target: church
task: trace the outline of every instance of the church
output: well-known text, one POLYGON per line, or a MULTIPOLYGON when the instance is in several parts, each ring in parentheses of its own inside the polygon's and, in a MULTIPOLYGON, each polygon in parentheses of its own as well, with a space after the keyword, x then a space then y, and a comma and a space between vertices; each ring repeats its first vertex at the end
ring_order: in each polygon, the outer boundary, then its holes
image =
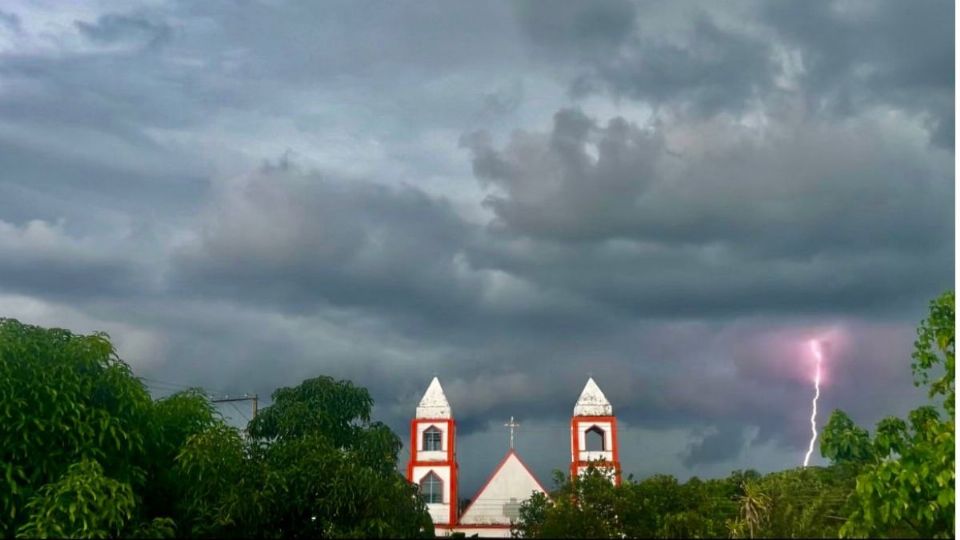
MULTIPOLYGON (((420 401, 411 424, 410 460, 407 466, 407 480, 418 485, 434 523, 437 536, 446 536, 456 532, 483 537, 510 537, 511 522, 519 517, 519 506, 535 492, 548 493, 513 448, 511 431, 511 447, 482 487, 461 514, 458 510, 458 466, 456 450, 456 421, 438 378, 434 377, 420 401)), ((574 407, 570 425, 571 456, 569 465, 571 477, 577 477, 591 464, 607 471, 614 483, 619 484, 621 479, 616 420, 611 405, 593 379, 589 378, 574 407)))

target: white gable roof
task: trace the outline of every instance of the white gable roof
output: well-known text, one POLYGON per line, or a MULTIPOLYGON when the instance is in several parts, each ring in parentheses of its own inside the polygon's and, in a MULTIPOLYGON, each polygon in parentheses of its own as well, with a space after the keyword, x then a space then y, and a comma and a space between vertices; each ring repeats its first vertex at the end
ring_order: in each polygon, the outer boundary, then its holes
POLYGON ((437 377, 434 377, 422 398, 416 410, 416 418, 425 419, 448 419, 452 417, 452 412, 449 404, 437 377))
POLYGON ((487 482, 473 499, 458 522, 465 525, 508 525, 518 519, 519 506, 535 492, 547 493, 515 452, 511 449, 487 482))
POLYGON ((613 415, 612 406, 603 393, 592 378, 590 376, 574 408, 574 416, 609 416, 613 415))

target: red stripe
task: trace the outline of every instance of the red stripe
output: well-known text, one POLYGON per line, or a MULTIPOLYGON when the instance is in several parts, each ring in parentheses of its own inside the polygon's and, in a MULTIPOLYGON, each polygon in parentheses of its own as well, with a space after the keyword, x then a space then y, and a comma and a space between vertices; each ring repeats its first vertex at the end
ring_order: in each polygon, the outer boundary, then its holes
POLYGON ((439 419, 415 418, 411 420, 410 457, 407 467, 407 478, 410 483, 418 482, 413 476, 414 467, 428 467, 432 469, 447 469, 449 474, 449 500, 450 510, 448 523, 436 523, 438 527, 444 528, 451 527, 456 524, 458 502, 457 498, 458 490, 458 467, 455 460, 456 430, 454 419, 439 419), (441 461, 423 461, 419 459, 420 450, 419 445, 418 428, 419 424, 434 425, 446 425, 445 431, 447 442, 446 459, 441 461))
POLYGON ((620 486, 622 478, 621 469, 619 458, 619 449, 616 416, 574 416, 571 420, 571 442, 572 454, 570 467, 572 480, 578 477, 578 471, 580 467, 587 467, 592 462, 580 460, 579 433, 580 424, 588 424, 592 425, 605 422, 610 423, 612 448, 612 461, 592 461, 593 464, 614 469, 614 484, 620 486))

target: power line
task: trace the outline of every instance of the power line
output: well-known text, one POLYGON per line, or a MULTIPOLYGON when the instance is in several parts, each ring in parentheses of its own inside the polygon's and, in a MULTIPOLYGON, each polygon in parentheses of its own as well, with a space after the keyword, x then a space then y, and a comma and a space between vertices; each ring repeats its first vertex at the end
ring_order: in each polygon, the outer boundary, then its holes
POLYGON ((252 401, 253 412, 252 417, 255 418, 258 410, 258 394, 244 394, 241 396, 232 397, 227 394, 220 398, 210 398, 211 403, 232 403, 240 401, 252 401))
POLYGON ((250 422, 250 420, 240 409, 234 402, 229 402, 229 405, 231 405, 233 409, 237 411, 238 414, 242 417, 248 422, 250 422))
POLYGON ((166 392, 174 392, 193 389, 200 390, 213 404, 222 403, 230 403, 245 420, 251 421, 234 403, 238 401, 252 401, 253 418, 258 413, 258 395, 245 393, 239 396, 230 394, 220 391, 215 392, 198 385, 194 385, 190 386, 179 383, 168 381, 163 381, 147 377, 137 377, 145 386, 166 392))
POLYGON ((181 388, 186 389, 194 388, 198 388, 200 385, 187 385, 180 383, 168 381, 164 381, 147 377, 142 377, 136 377, 142 381, 152 382, 152 383, 181 388))

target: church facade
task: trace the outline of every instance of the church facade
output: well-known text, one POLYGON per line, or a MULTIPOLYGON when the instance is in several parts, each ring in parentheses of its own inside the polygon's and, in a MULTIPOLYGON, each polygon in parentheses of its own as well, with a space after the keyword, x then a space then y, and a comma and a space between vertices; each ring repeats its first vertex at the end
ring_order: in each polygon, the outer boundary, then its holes
MULTIPOLYGON (((411 422, 410 459, 407 466, 407 480, 418 484, 439 537, 457 532, 484 537, 510 537, 511 522, 519 518, 519 506, 535 492, 548 493, 512 446, 483 486, 462 513, 458 512, 458 464, 456 456, 456 422, 451 408, 438 379, 434 376, 416 409, 416 414, 411 422)), ((611 405, 593 379, 589 378, 575 405, 570 426, 571 455, 570 472, 572 477, 579 476, 590 464, 607 472, 613 482, 619 484, 621 478, 616 420, 611 405)))

